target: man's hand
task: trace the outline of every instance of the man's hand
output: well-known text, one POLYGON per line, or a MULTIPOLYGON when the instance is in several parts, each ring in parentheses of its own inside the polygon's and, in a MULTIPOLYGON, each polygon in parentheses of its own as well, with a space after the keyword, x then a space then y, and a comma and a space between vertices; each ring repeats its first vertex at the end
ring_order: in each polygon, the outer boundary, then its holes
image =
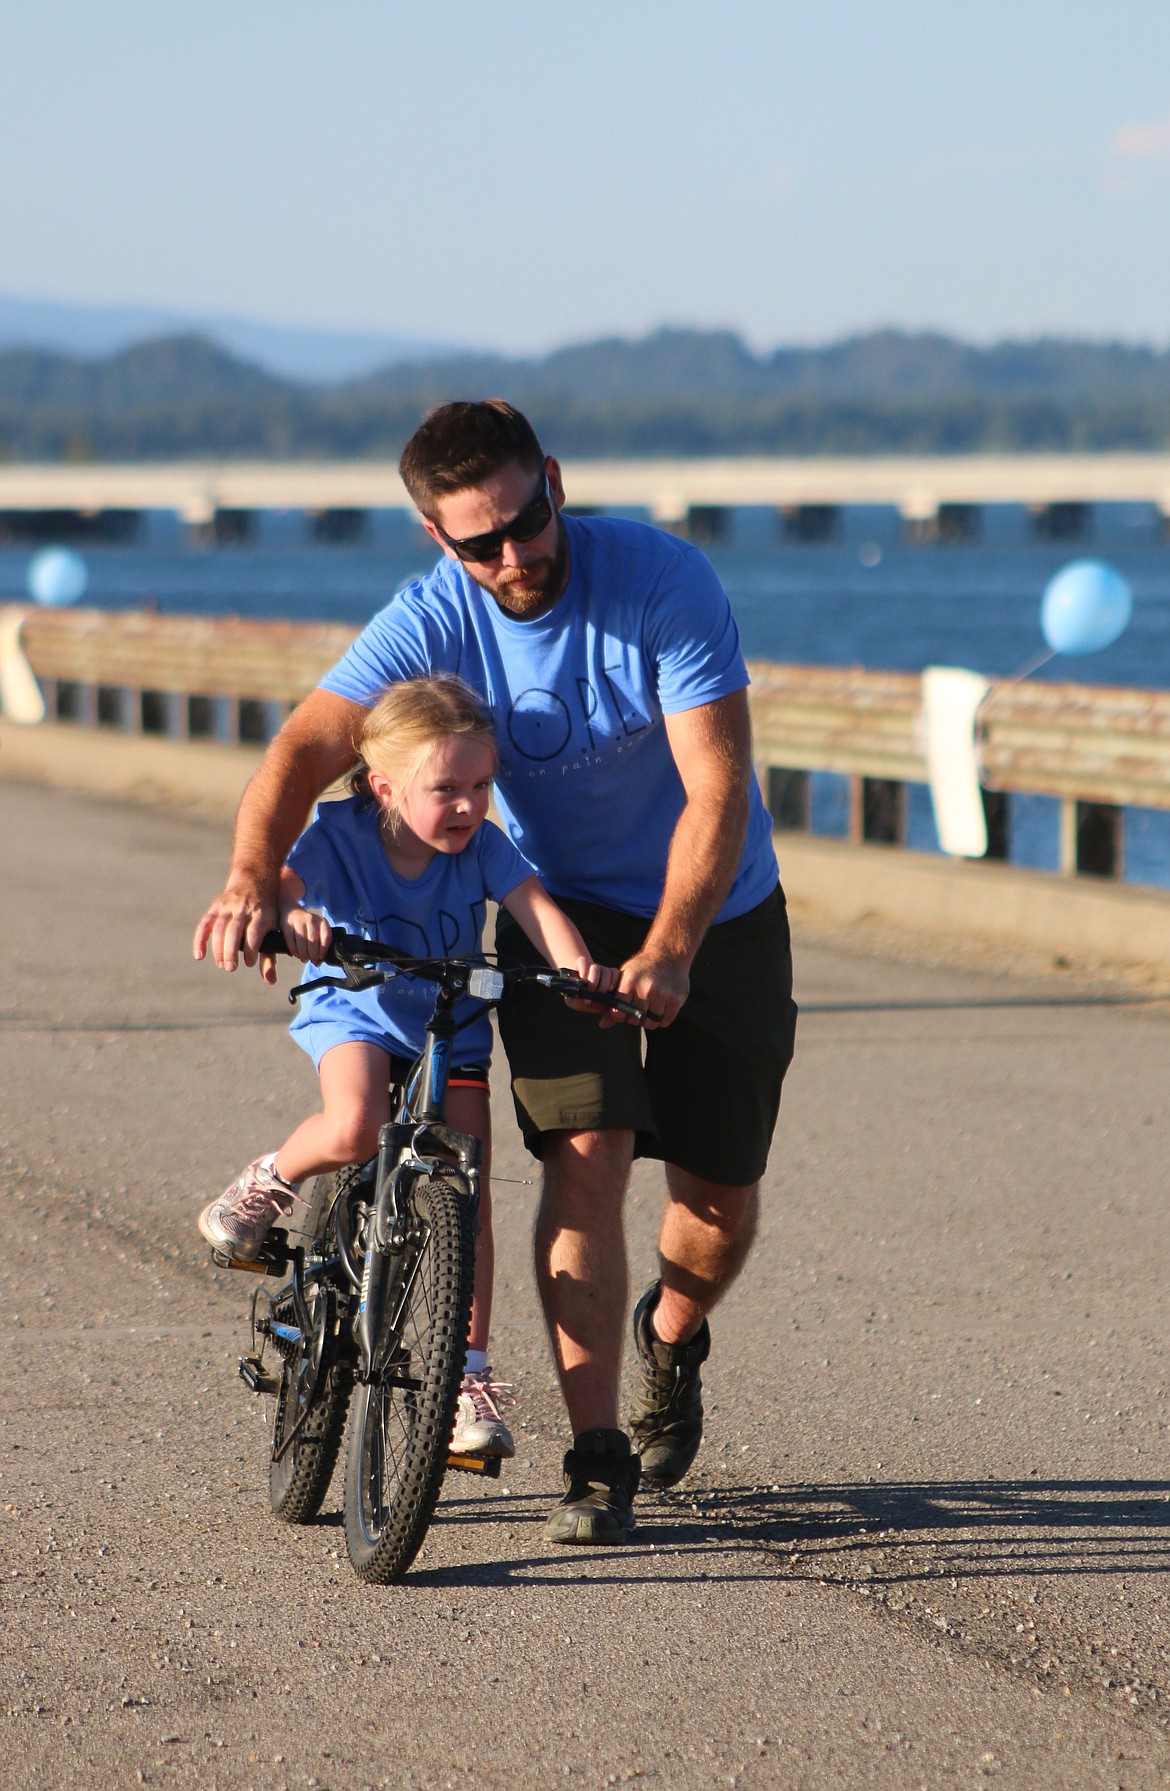
POLYGON ((678 960, 642 951, 626 961, 621 970, 617 992, 638 1007, 642 1015, 640 1020, 611 1011, 599 1021, 602 1029, 622 1023, 654 1030, 671 1024, 685 1003, 690 991, 689 968, 678 960))
MULTIPOLYGON (((365 712, 362 706, 318 689, 302 702, 269 745, 261 765, 245 790, 236 822, 232 869, 224 889, 195 928, 194 957, 201 961, 210 945, 212 959, 222 970, 235 971, 241 955, 249 968, 260 961, 261 974, 268 983, 276 982, 275 960, 258 954, 265 933, 277 926, 281 868, 317 797, 352 764, 365 712)), ((284 932, 290 951, 299 956, 292 936, 284 932)))
MULTIPOLYGON (((256 879, 233 878, 209 908, 196 927, 193 944, 194 959, 202 961, 208 950, 217 967, 230 972, 236 970, 240 957, 249 968, 260 960, 259 946, 265 934, 277 926, 277 891, 264 886, 256 879)), ((261 974, 268 983, 276 981, 275 962, 270 956, 261 960, 261 974)))

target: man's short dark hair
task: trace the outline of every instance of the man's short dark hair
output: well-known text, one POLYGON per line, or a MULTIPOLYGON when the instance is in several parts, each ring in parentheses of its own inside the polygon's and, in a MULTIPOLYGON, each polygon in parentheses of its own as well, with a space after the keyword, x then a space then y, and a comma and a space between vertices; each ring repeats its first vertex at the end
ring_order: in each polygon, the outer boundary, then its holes
POLYGON ((537 473, 544 468, 545 456, 531 425, 519 411, 502 399, 448 402, 431 411, 407 442, 398 467, 407 490, 420 512, 433 520, 433 508, 442 497, 474 487, 508 464, 517 463, 526 471, 537 473))

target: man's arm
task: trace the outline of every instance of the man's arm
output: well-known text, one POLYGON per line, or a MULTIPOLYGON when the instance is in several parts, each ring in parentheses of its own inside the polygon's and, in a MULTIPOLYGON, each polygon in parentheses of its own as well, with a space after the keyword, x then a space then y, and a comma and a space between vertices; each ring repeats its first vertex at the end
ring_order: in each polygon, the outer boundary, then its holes
MULTIPOLYGON (((202 959, 210 944, 212 960, 222 969, 235 970, 240 954, 249 967, 257 962, 260 940, 277 923, 280 874, 285 858, 303 828, 314 801, 351 765, 365 712, 364 706, 322 690, 316 690, 295 710, 270 745, 257 772, 247 786, 236 819, 231 867, 225 887, 197 925, 193 946, 195 959, 202 959)), ((267 981, 275 980, 275 969, 268 959, 261 967, 267 981)))
POLYGON ((750 718, 746 690, 741 690, 699 707, 664 717, 668 740, 687 798, 672 837, 662 897, 641 951, 624 964, 619 988, 662 1025, 671 1023, 689 994, 689 968, 710 924, 730 889, 740 860, 747 827, 752 759, 750 718))

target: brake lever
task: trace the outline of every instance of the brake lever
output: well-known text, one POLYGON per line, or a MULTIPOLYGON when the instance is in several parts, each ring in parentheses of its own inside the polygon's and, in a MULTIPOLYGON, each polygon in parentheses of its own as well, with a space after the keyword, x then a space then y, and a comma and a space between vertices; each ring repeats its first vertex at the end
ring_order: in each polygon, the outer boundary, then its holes
POLYGON ((342 966, 343 979, 321 977, 298 985, 288 993, 289 1005, 295 1005, 304 994, 323 988, 331 988, 359 992, 375 987, 386 980, 385 973, 377 971, 362 972, 353 964, 347 963, 342 966))
POLYGON ((537 975, 536 980, 553 991, 574 999, 593 1002, 597 1005, 617 1011, 639 1020, 645 1017, 642 1010, 624 998, 594 990, 570 973, 550 972, 537 975))

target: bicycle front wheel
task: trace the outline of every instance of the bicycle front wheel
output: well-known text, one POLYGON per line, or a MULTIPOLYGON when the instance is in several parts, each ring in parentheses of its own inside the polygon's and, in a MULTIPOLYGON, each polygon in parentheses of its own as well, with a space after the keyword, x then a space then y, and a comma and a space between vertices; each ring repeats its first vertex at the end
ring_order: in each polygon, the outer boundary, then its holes
POLYGON ((420 1548, 437 1502, 453 1430, 469 1325, 474 1262, 474 1224, 471 1203, 445 1181, 420 1184, 414 1196, 422 1236, 400 1285, 400 1310, 389 1313, 391 1336, 383 1368, 371 1382, 358 1387, 351 1407, 344 1499, 347 1552, 357 1574, 368 1581, 389 1585, 403 1576, 420 1548))

